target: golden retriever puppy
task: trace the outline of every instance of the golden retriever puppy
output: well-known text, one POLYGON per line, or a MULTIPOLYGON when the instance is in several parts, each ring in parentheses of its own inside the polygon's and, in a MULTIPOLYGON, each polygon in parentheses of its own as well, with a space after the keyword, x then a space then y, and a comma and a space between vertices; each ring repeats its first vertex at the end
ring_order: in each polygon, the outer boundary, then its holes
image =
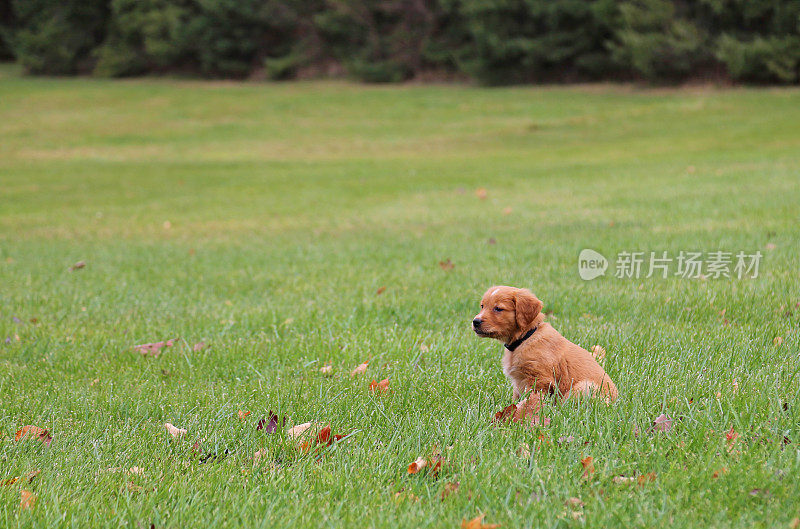
POLYGON ((504 343, 505 350, 502 362, 503 371, 512 384, 514 401, 531 391, 530 399, 518 405, 517 417, 532 416, 538 408, 542 394, 557 394, 567 399, 572 393, 591 396, 600 395, 610 401, 616 399, 618 394, 616 387, 604 370, 589 352, 566 339, 548 323, 544 322, 543 303, 528 290, 506 286, 493 286, 486 291, 481 301, 481 309, 472 322, 473 330, 478 336, 494 338, 504 343))

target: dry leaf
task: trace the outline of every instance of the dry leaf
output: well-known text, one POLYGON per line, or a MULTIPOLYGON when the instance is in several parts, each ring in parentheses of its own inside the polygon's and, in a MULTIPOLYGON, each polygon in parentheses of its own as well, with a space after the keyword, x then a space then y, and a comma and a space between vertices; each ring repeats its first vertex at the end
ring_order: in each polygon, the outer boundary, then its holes
POLYGON ((26 425, 16 432, 15 437, 15 441, 19 441, 23 439, 37 439, 46 445, 50 445, 53 438, 46 429, 31 425, 26 425))
POLYGON ((31 492, 27 490, 23 489, 20 493, 20 506, 23 510, 32 508, 34 506, 37 499, 37 496, 31 492))
POLYGON ((796 529, 800 528, 800 518, 796 517, 791 520, 789 527, 791 529, 796 529))
POLYGON ((440 494, 441 500, 445 500, 448 496, 454 493, 459 489, 460 483, 456 481, 457 482, 451 482, 445 483, 444 487, 440 494))
POLYGON ((475 192, 476 195, 479 199, 484 200, 488 198, 488 191, 484 188, 478 188, 475 192))
POLYGON ((311 422, 307 422, 290 428, 287 431, 287 436, 290 438, 296 438, 302 435, 310 428, 315 424, 311 422))
POLYGON ((669 432, 673 426, 673 420, 668 415, 661 413, 653 422, 653 426, 651 427, 651 431, 669 432))
POLYGON ((491 245, 495 245, 497 242, 495 238, 491 238, 488 240, 488 244, 491 245))
POLYGON ((585 505, 583 501, 579 498, 575 497, 570 497, 565 501, 565 505, 569 507, 582 507, 585 505))
POLYGON ((421 457, 419 457, 408 466, 408 474, 415 474, 419 472, 428 465, 428 461, 421 457))
POLYGON ((637 481, 639 485, 643 485, 649 482, 651 482, 655 481, 657 476, 655 472, 648 472, 650 473, 643 474, 638 476, 637 481))
POLYGON ((394 496, 395 500, 399 502, 407 499, 410 501, 418 501, 419 497, 410 492, 406 492, 402 487, 398 492, 396 492, 394 496))
POLYGON ((351 373, 351 376, 355 376, 363 374, 366 372, 368 366, 368 362, 364 362, 353 369, 351 373))
POLYGON ((717 478, 721 475, 727 474, 729 470, 725 467, 721 467, 721 468, 713 473, 712 478, 716 479, 717 478))
POLYGON ((514 419, 514 416, 517 410, 517 405, 512 404, 497 412, 494 417, 493 421, 503 423, 514 419))
POLYGON ((498 524, 486 524, 482 522, 482 521, 486 514, 481 514, 477 517, 476 517, 471 520, 462 519, 461 528, 464 529, 495 529, 501 526, 498 524))
POLYGON ((238 413, 238 417, 239 419, 243 419, 247 417, 251 412, 249 411, 245 411, 239 410, 238 413))
POLYGON ((206 346, 205 342, 201 341, 202 342, 195 343, 192 348, 193 352, 199 352, 203 350, 206 346))
POLYGON ((133 347, 136 350, 142 355, 147 356, 158 357, 162 353, 162 349, 173 346, 176 339, 171 339, 169 340, 144 344, 137 345, 133 347))
POLYGON ((739 434, 735 432, 733 425, 728 432, 726 434, 726 440, 729 444, 733 444, 735 441, 739 436, 739 434))
POLYGON ((386 287, 384 286, 382 286, 378 288, 376 292, 376 295, 380 295, 384 293, 386 291, 386 287))
POLYGON ((454 264, 449 258, 445 261, 440 261, 439 264, 440 268, 441 268, 446 271, 452 270, 454 268, 454 264))
POLYGON ((69 268, 70 271, 75 271, 81 269, 83 269, 86 265, 87 264, 83 261, 78 261, 69 268))
POLYGON ((370 384, 370 391, 376 393, 384 393, 388 392, 389 380, 388 378, 379 382, 375 382, 374 378, 370 384))
POLYGON ((283 426, 287 421, 286 415, 281 418, 270 410, 268 418, 262 418, 257 424, 256 430, 261 430, 263 429, 265 433, 271 434, 276 431, 278 426, 283 426))
POLYGON ((593 456, 588 456, 588 457, 581 459, 581 464, 584 469, 583 477, 585 478, 594 473, 595 471, 593 460, 593 456))
POLYGON ((600 362, 604 361, 606 354, 606 350, 602 346, 598 345, 594 345, 591 349, 591 353, 593 357, 594 357, 596 361, 600 362))
POLYGON ((326 364, 320 368, 320 372, 325 375, 329 375, 332 374, 332 365, 328 364, 326 364))
POLYGON ((779 336, 776 336, 773 341, 774 345, 778 346, 782 345, 783 341, 783 338, 779 336))
POLYGON ((165 429, 169 432, 173 439, 179 439, 186 434, 188 430, 176 427, 170 423, 165 423, 164 425, 165 429))

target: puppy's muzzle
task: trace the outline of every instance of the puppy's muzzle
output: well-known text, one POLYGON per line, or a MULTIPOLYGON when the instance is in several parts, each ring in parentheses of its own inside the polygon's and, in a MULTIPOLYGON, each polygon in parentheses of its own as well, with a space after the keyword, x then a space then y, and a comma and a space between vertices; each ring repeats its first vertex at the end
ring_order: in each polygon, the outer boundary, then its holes
POLYGON ((482 324, 482 320, 478 318, 474 318, 472 322, 473 329, 477 332, 480 332, 481 324, 482 324))

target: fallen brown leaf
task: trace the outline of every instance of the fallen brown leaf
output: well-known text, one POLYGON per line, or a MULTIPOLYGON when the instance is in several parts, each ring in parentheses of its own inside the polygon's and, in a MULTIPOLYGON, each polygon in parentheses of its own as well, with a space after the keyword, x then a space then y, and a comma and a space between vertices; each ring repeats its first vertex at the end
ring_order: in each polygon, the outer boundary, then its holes
POLYGON ((413 502, 419 501, 419 497, 414 494, 410 492, 405 491, 402 487, 398 492, 396 492, 394 496, 395 500, 399 502, 404 500, 415 501, 413 502))
POLYGON ((575 497, 570 497, 565 501, 565 505, 571 507, 582 507, 585 505, 583 501, 579 498, 575 497))
POLYGON ((252 413, 249 411, 245 411, 239 410, 238 413, 238 417, 239 419, 243 419, 252 413))
POLYGON ((456 481, 452 482, 445 483, 444 487, 440 494, 441 500, 445 500, 448 496, 454 493, 459 489, 460 483, 456 481))
POLYGON ((82 269, 87 265, 84 261, 78 261, 69 268, 70 271, 74 271, 82 269))
POLYGON ((421 457, 418 457, 415 461, 410 464, 409 465, 407 470, 409 474, 415 474, 419 472, 428 465, 428 461, 421 457))
POLYGON ((474 518, 470 520, 462 519, 461 528, 464 529, 495 529, 501 526, 498 524, 486 524, 481 521, 485 518, 485 514, 480 514, 479 516, 474 518))
POLYGON ((592 455, 581 459, 581 464, 584 469, 583 477, 585 478, 594 473, 595 471, 592 455))
POLYGON ((183 437, 187 433, 186 429, 179 428, 175 426, 170 423, 165 423, 164 426, 173 439, 179 439, 183 437))
POLYGON ((364 362, 353 369, 351 373, 351 376, 355 376, 363 374, 366 372, 368 366, 368 362, 364 362))
POLYGON ((604 361, 606 354, 606 350, 602 346, 598 345, 594 345, 590 350, 592 354, 596 361, 600 362, 604 361))
POLYGON ((332 365, 328 364, 326 364, 320 368, 320 372, 325 375, 329 375, 332 374, 332 365))
POLYGON ((380 295, 384 293, 386 291, 386 287, 384 286, 382 286, 378 288, 376 292, 376 295, 380 295))
POLYGON ((36 504, 37 496, 31 492, 24 489, 20 491, 20 506, 22 510, 30 509, 36 504))
POLYGON ((144 356, 158 357, 162 353, 162 349, 173 346, 176 339, 171 339, 164 341, 156 342, 137 345, 133 347, 134 349, 144 356))
POLYGON ((712 478, 715 479, 719 478, 719 476, 723 475, 728 473, 728 469, 725 467, 721 467, 721 468, 713 473, 712 478))
POLYGON ((311 422, 307 422, 290 428, 287 431, 287 436, 290 438, 296 438, 302 435, 315 424, 311 422))
POLYGON ((493 421, 503 423, 514 419, 514 415, 517 409, 517 405, 512 404, 495 413, 493 421))
POLYGON ((454 264, 449 258, 445 261, 440 261, 439 264, 440 268, 447 271, 454 269, 454 264))
POLYGON ((655 472, 648 472, 650 473, 643 474, 638 476, 637 481, 639 485, 643 485, 649 482, 651 482, 655 481, 657 476, 655 472))
POLYGON ((15 441, 19 441, 23 439, 37 439, 46 445, 50 445, 53 439, 47 429, 43 429, 39 427, 31 425, 26 425, 16 432, 15 437, 15 441))
POLYGON ((376 393, 384 393, 388 392, 389 382, 388 378, 379 382, 375 382, 374 378, 370 384, 370 391, 376 393))
POLYGON ((669 432, 673 426, 673 419, 663 413, 654 419, 651 431, 669 432))
POLYGON ((726 434, 726 440, 729 444, 733 444, 735 441, 739 436, 739 434, 735 431, 733 425, 728 432, 726 434))

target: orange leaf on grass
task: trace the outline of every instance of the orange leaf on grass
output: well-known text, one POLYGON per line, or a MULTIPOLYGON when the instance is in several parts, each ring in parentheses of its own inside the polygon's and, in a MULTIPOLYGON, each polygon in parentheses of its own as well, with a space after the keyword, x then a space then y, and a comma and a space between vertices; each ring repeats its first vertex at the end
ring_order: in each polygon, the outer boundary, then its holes
POLYGON ((409 465, 408 468, 408 474, 414 474, 418 473, 428 465, 428 461, 421 457, 419 457, 409 465))
POLYGON ((48 430, 32 425, 26 425, 15 433, 15 441, 19 441, 23 439, 37 439, 49 446, 53 439, 48 430))
POLYGON ((448 259, 444 261, 440 261, 439 264, 440 268, 447 271, 454 269, 454 264, 448 257, 448 259))
POLYGON ((23 489, 20 493, 20 506, 23 510, 32 508, 34 506, 37 499, 37 496, 31 492, 27 490, 23 489))
POLYGON ((371 392, 378 393, 383 393, 388 392, 389 380, 388 378, 378 382, 373 379, 370 384, 369 388, 371 392))
POLYGON ((70 271, 74 271, 82 269, 87 265, 84 261, 78 261, 69 268, 70 271))
POLYGON ((144 356, 158 357, 162 353, 165 348, 173 346, 176 339, 172 339, 164 341, 136 345, 132 348, 144 356))
POLYGON ((376 291, 376 295, 380 295, 384 293, 386 291, 386 287, 384 286, 380 286, 376 291))
POLYGON ((497 412, 494 417, 493 421, 503 423, 514 419, 514 415, 517 409, 516 405, 512 404, 497 412))
POLYGON ((165 423, 164 426, 173 439, 179 439, 183 437, 187 433, 186 429, 179 428, 175 426, 170 423, 165 423))
POLYGON ((479 199, 484 200, 488 198, 488 191, 484 188, 478 188, 475 192, 476 195, 479 199))
POLYGON ((585 458, 581 459, 581 464, 584 469, 583 477, 587 477, 595 472, 595 470, 592 456, 588 456, 585 458))
POLYGON ((739 434, 735 431, 733 425, 728 432, 726 434, 726 441, 730 444, 732 444, 738 438, 739 434))
POLYGON ((245 411, 239 410, 238 413, 238 417, 239 419, 243 419, 247 417, 251 412, 249 411, 245 411))
POLYGON ((440 494, 441 500, 445 500, 448 496, 454 493, 459 489, 460 483, 456 481, 450 482, 445 484, 443 489, 440 494))
POLYGON ((363 374, 366 372, 368 366, 368 362, 363 362, 363 363, 357 366, 352 370, 351 375, 351 376, 355 376, 363 374))
POLYGON ((470 520, 462 519, 461 526, 462 529, 495 529, 501 526, 498 524, 486 524, 482 522, 486 514, 482 514, 470 520))

